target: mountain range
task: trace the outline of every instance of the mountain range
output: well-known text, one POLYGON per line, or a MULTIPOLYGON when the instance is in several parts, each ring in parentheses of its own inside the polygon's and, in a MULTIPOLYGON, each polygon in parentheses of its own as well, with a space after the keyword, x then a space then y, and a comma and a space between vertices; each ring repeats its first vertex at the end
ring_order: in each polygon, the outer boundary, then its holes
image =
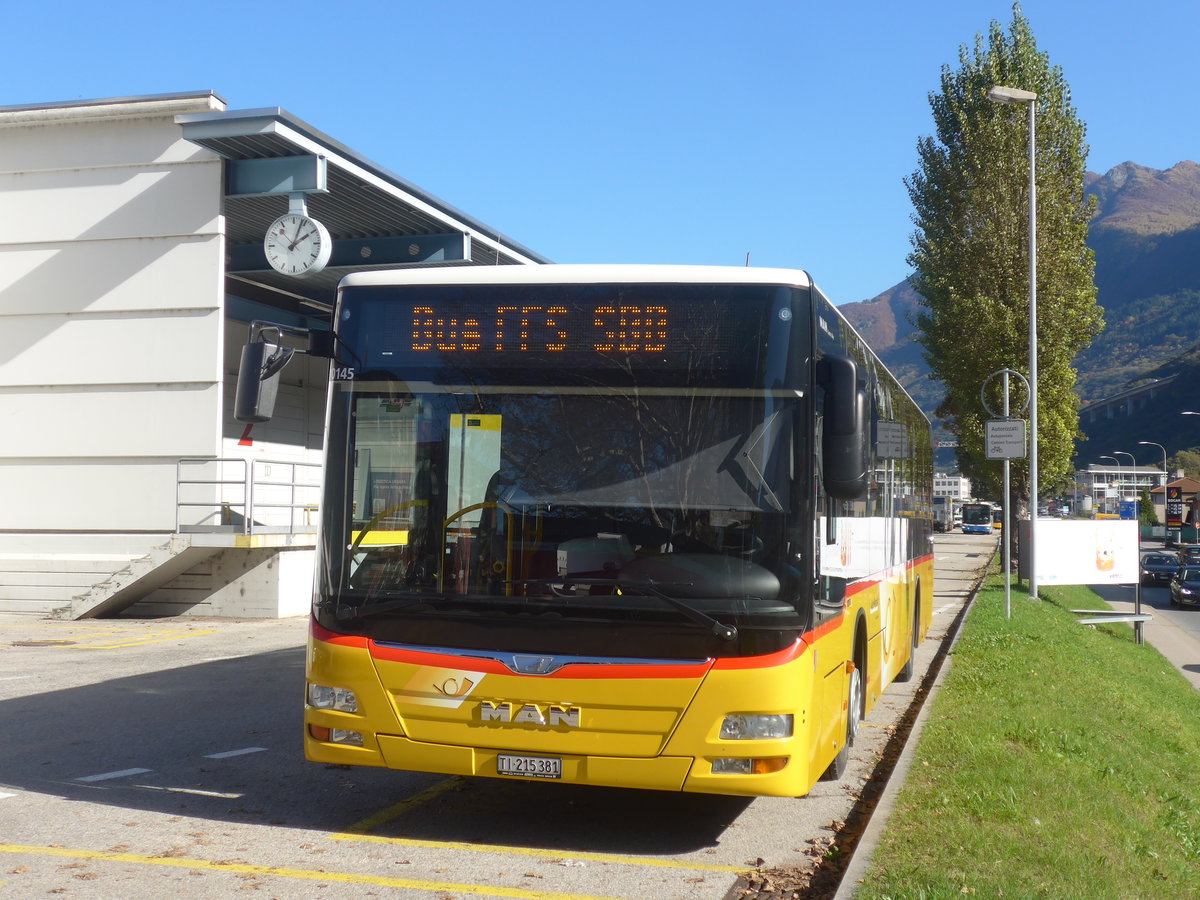
MULTIPOLYGON (((1095 279, 1106 324, 1104 331, 1074 360, 1078 375, 1076 390, 1084 406, 1167 374, 1181 374, 1180 384, 1193 390, 1197 350, 1200 346, 1200 164, 1186 160, 1164 171, 1126 162, 1101 175, 1089 172, 1085 177, 1085 193, 1096 196, 1097 208, 1089 229, 1088 244, 1095 253, 1095 279)), ((871 299, 838 307, 931 418, 943 395, 942 386, 931 378, 920 346, 915 342, 912 321, 920 299, 906 279, 871 299)), ((1190 439, 1186 428, 1168 451, 1184 449, 1190 439)), ((1083 459, 1090 450, 1086 438, 1076 450, 1083 459)), ((1177 417, 1179 411, 1163 409, 1162 414, 1177 417)), ((1191 435, 1191 444, 1200 444, 1200 435, 1191 435)), ((1192 404, 1200 407, 1200 393, 1192 404)))

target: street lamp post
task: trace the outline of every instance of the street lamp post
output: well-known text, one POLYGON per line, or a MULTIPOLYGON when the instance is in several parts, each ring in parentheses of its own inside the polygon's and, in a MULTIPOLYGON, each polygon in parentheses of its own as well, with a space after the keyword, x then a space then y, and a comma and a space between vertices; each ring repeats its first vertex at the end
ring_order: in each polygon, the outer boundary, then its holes
POLYGON ((1004 86, 992 86, 986 95, 989 100, 1003 105, 1026 104, 1028 109, 1029 201, 1029 349, 1030 388, 1029 403, 1030 443, 1029 458, 1030 510, 1028 559, 1029 563, 1029 594, 1031 598, 1038 598, 1035 549, 1038 494, 1038 422, 1037 409, 1038 381, 1037 358, 1036 291, 1036 122, 1035 111, 1037 96, 1035 92, 1004 86))
MULTIPOLYGON (((1158 447, 1163 456, 1163 473, 1162 484, 1164 491, 1163 503, 1165 513, 1166 505, 1166 485, 1169 480, 1169 476, 1167 472, 1167 453, 1165 447, 1157 442, 1139 441, 1138 445, 1149 445, 1158 447)), ((1170 534, 1168 529, 1166 533, 1169 541, 1170 534)))
MULTIPOLYGON (((1111 451, 1116 455, 1126 455, 1130 457, 1131 461, 1131 484, 1135 497, 1137 493, 1136 477, 1137 479, 1136 468, 1136 460, 1133 454, 1125 451, 1111 451)), ((1124 489, 1123 485, 1119 491, 1120 499, 1124 500, 1124 489)))
POLYGON ((1099 459, 1112 459, 1116 465, 1117 471, 1118 502, 1119 505, 1120 488, 1120 484, 1122 476, 1121 463, 1115 456, 1100 456, 1099 459))
POLYGON ((1148 445, 1158 447, 1163 456, 1163 485, 1165 485, 1169 479, 1169 476, 1167 470, 1167 453, 1165 447, 1157 442, 1143 441, 1139 441, 1138 445, 1148 445))

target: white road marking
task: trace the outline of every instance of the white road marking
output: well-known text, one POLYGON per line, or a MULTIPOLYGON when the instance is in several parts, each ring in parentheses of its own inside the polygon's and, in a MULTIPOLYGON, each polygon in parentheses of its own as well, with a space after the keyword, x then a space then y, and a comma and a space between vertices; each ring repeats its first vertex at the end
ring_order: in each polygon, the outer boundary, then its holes
POLYGON ((153 770, 145 768, 132 768, 129 769, 106 773, 82 777, 73 780, 80 782, 93 782, 143 774, 153 770))
POLYGON ((171 787, 165 787, 139 784, 134 786, 142 789, 167 792, 188 794, 206 797, 211 797, 225 799, 238 799, 245 795, 241 793, 232 793, 209 791, 194 789, 171 787))
POLYGON ((255 747, 250 747, 236 750, 226 751, 207 755, 203 758, 214 759, 222 759, 259 752, 266 752, 269 748, 255 747))

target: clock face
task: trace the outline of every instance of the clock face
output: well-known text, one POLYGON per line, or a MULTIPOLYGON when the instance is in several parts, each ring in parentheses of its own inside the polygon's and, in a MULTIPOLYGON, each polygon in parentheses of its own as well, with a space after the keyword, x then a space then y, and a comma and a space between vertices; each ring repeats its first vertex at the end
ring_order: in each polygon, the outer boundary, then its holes
POLYGON ((268 228, 264 241, 265 255, 272 268, 281 273, 294 276, 303 276, 316 273, 324 269, 329 260, 332 248, 332 240, 327 229, 315 219, 298 213, 288 213, 275 220, 268 228))

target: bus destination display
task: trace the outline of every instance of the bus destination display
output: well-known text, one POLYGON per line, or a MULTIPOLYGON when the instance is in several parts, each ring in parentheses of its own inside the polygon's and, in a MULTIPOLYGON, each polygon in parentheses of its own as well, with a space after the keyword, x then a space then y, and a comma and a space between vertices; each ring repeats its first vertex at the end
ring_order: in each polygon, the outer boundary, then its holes
MULTIPOLYGON (((473 304, 449 309, 432 306, 417 306, 412 309, 411 334, 407 350, 414 353, 437 351, 455 353, 505 353, 594 351, 604 353, 662 353, 672 345, 671 314, 667 306, 598 304, 589 310, 569 310, 566 305, 473 304)), ((393 352, 383 351, 382 356, 391 356, 393 352)))
POLYGON ((345 290, 340 314, 341 338, 358 347, 359 360, 365 368, 408 373, 442 371, 445 377, 461 378, 464 365, 483 371, 524 372, 531 377, 550 368, 569 380, 588 372, 672 374, 673 383, 681 377, 710 377, 742 382, 751 377, 767 347, 761 332, 769 320, 784 326, 777 336, 786 346, 791 334, 783 316, 767 316, 781 302, 775 286, 647 285, 495 285, 485 292, 468 286, 420 286, 405 290, 368 288, 345 290))

